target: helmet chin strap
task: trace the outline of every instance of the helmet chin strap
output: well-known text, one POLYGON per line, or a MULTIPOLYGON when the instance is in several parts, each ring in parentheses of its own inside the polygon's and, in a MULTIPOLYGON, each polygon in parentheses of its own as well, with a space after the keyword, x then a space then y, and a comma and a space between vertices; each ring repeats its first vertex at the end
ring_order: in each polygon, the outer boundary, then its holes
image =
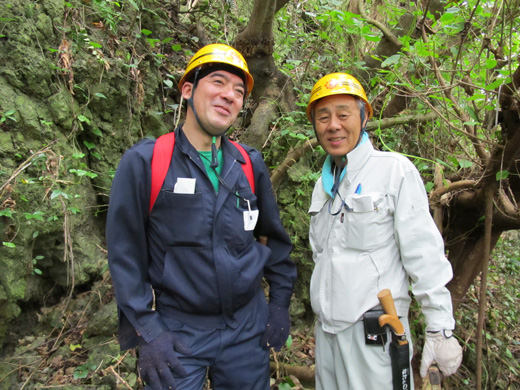
POLYGON ((201 67, 198 67, 195 72, 194 77, 193 86, 190 98, 187 100, 189 106, 192 110, 194 114, 196 120, 200 128, 212 138, 211 152, 212 152, 210 167, 214 168, 218 167, 219 163, 218 158, 218 152, 216 146, 216 137, 221 137, 227 132, 229 128, 220 134, 215 135, 206 130, 199 117, 195 107, 193 97, 199 80, 198 75, 201 67))
POLYGON ((364 104, 360 110, 361 129, 358 140, 355 147, 357 147, 361 141, 362 137, 365 132, 366 127, 364 123, 366 115, 365 110, 365 106, 364 104))

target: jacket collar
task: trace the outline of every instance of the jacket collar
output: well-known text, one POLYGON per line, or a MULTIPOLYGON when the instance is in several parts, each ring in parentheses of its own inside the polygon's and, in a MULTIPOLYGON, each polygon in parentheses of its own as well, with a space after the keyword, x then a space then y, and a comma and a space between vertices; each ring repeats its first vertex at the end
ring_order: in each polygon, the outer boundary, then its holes
MULTIPOLYGON (((189 155, 196 160, 198 159, 198 152, 189 142, 183 131, 182 124, 175 129, 176 147, 178 143, 183 152, 189 155)), ((229 160, 233 161, 236 160, 242 163, 246 162, 244 158, 238 149, 232 145, 230 141, 223 135, 221 138, 221 148, 225 155, 231 154, 232 158, 224 159, 224 164, 227 165, 225 160, 229 160)))
MULTIPOLYGON (((343 181, 344 177, 347 176, 347 181, 350 182, 367 162, 374 149, 366 132, 365 132, 362 137, 360 144, 349 153, 347 155, 347 164, 343 169, 340 175, 339 182, 343 181)), ((333 160, 331 155, 328 155, 325 161, 322 171, 322 180, 323 188, 331 198, 335 197, 332 190, 334 183, 334 172, 332 168, 333 164, 333 160)))

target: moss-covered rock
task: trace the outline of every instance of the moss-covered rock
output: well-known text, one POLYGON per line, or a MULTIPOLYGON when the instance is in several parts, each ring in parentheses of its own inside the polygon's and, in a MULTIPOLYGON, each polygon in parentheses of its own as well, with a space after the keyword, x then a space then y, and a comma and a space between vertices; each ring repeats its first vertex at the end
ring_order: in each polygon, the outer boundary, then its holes
MULTIPOLYGON (((67 16, 77 18, 76 10, 81 9, 88 21, 99 22, 100 15, 121 12, 114 3, 94 4, 86 9, 80 1, 45 0, 38 2, 23 2, 7 1, 2 7, 2 17, 6 20, 0 41, 0 115, 9 112, 9 117, 0 123, 0 177, 3 185, 0 194, 0 233, 3 244, 0 249, 0 347, 10 323, 19 315, 22 309, 42 300, 55 301, 72 289, 86 289, 106 271, 106 253, 104 249, 104 215, 113 173, 123 152, 145 134, 161 134, 168 131, 161 117, 160 74, 155 61, 141 60, 151 51, 149 46, 139 44, 136 48, 129 40, 115 41, 109 29, 80 30, 67 16), (131 62, 126 52, 138 57, 140 62, 131 62)), ((102 311, 104 330, 91 330, 91 332, 114 333, 116 309, 111 305, 102 311)), ((139 10, 134 9, 119 20, 129 34, 140 33, 135 18, 139 10)), ((58 327, 62 321, 57 317, 47 323, 58 327)))

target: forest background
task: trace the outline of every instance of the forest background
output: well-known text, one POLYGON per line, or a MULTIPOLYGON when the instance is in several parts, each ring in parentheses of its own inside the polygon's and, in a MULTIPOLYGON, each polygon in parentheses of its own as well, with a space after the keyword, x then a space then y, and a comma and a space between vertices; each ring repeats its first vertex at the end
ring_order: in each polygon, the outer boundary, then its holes
MULTIPOLYGON (((293 323, 290 340, 283 351, 272 355, 273 389, 313 389, 313 317, 307 289, 313 265, 308 240, 308 208, 313 185, 319 176, 324 154, 304 113, 313 83, 326 73, 340 70, 354 74, 365 86, 375 114, 367 129, 376 148, 403 153, 415 163, 424 180, 434 218, 443 236, 455 276, 450 284, 457 322, 456 334, 464 348, 464 362, 457 375, 445 380, 446 389, 520 389, 517 277, 519 272, 520 129, 519 0, 480 1, 430 0, 415 2, 386 1, 190 0, 0 0, 0 260, 0 389, 141 389, 134 351, 120 352, 115 336, 117 329, 116 310, 107 266, 104 227, 111 181, 122 153, 139 139, 168 133, 183 113, 176 85, 191 55, 206 43, 230 43, 245 55, 255 80, 255 90, 228 136, 260 149, 268 165, 284 224, 294 243, 293 258, 298 265, 299 277, 291 307, 293 323)), ((420 357, 424 321, 415 303, 411 315, 415 346, 414 370, 420 357)))

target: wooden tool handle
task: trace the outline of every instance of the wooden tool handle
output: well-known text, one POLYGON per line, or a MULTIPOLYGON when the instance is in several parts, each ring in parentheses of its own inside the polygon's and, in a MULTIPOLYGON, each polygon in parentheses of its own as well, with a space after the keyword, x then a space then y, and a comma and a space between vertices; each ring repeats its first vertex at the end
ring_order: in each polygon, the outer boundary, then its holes
POLYGON ((390 315, 390 316, 398 318, 397 313, 391 292, 389 289, 384 289, 379 292, 377 296, 386 314, 390 315))
POLYGON ((386 314, 379 316, 379 323, 381 327, 388 325, 396 335, 402 337, 399 342, 400 345, 407 344, 404 327, 399 319, 391 293, 389 289, 384 289, 377 294, 378 298, 386 314))

